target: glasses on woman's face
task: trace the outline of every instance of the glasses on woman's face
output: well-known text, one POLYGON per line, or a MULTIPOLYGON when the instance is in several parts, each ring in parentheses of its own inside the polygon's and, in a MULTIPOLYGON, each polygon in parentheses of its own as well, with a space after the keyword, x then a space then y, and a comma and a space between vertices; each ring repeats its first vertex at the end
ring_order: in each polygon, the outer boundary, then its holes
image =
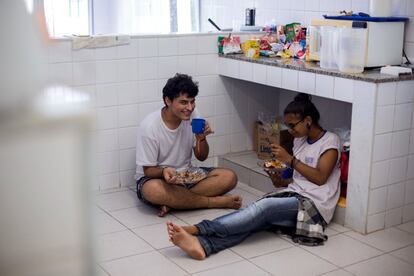
POLYGON ((295 123, 284 123, 284 124, 288 129, 293 130, 294 130, 295 127, 300 123, 304 121, 304 118, 299 121, 295 123))

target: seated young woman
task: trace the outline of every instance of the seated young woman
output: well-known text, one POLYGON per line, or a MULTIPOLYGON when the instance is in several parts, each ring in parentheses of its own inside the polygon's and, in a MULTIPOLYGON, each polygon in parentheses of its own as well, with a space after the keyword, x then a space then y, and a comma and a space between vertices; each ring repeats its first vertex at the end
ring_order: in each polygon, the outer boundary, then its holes
POLYGON ((198 260, 202 260, 212 254, 238 244, 253 233, 264 230, 270 230, 281 227, 294 229, 296 238, 306 244, 317 245, 327 239, 323 232, 325 227, 331 220, 339 197, 340 177, 339 159, 340 141, 337 135, 322 128, 319 124, 320 115, 308 94, 298 94, 293 101, 288 104, 284 111, 284 123, 294 138, 293 155, 289 154, 282 146, 272 144, 272 154, 279 160, 290 166, 293 170, 293 177, 289 180, 281 179, 280 173, 267 172, 278 191, 267 195, 244 208, 211 220, 204 220, 195 225, 187 226, 180 226, 167 221, 167 230, 171 242, 183 250, 191 257, 198 260))

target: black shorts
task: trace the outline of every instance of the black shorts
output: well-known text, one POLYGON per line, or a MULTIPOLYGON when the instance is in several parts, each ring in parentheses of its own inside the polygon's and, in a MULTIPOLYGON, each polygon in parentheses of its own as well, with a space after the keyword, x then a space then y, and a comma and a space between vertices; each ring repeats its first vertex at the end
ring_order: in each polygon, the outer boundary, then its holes
MULTIPOLYGON (((144 198, 142 191, 144 184, 149 180, 153 179, 153 178, 145 176, 142 177, 136 181, 137 187, 137 195, 140 200, 145 203, 152 206, 156 206, 144 198)), ((211 172, 212 170, 217 169, 214 167, 200 167, 200 169, 204 170, 206 173, 207 174, 211 172)), ((198 184, 196 183, 190 183, 182 185, 186 188, 189 189, 190 189, 196 185, 198 184)))

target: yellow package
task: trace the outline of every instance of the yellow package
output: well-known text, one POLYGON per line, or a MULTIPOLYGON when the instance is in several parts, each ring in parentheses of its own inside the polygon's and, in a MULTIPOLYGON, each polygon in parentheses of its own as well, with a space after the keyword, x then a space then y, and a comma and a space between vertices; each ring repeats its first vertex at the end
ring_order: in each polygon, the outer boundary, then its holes
POLYGON ((259 58, 260 50, 259 40, 246 40, 243 44, 243 52, 244 52, 246 57, 251 58, 255 58, 253 59, 259 58))

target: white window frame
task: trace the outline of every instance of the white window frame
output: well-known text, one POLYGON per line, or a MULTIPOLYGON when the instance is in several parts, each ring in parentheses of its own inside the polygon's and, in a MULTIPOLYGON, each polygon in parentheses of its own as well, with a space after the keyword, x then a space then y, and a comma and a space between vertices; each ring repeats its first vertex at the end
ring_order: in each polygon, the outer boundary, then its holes
MULTIPOLYGON (((93 35, 97 34, 97 29, 96 11, 95 9, 99 2, 103 3, 103 0, 88 0, 88 29, 89 35, 93 35)), ((192 23, 191 26, 191 30, 186 32, 200 32, 200 0, 191 0, 193 13, 191 19, 192 23)), ((177 17, 177 9, 170 9, 170 31, 167 33, 174 33, 177 31, 179 20, 177 17)), ((27 2, 31 1, 33 2, 33 10, 39 10, 44 12, 44 0, 26 0, 27 2)), ((177 7, 179 0, 168 0, 171 6, 177 7)), ((110 2, 115 3, 119 0, 105 0, 110 2)), ((105 9, 101 9, 109 15, 111 11, 105 11, 105 9)), ((119 32, 117 31, 108 31, 104 33, 119 32)), ((115 26, 116 22, 110 22, 109 25, 114 24, 115 26)), ((132 35, 136 35, 136 33, 128 33, 132 35)), ((30 4, 31 3, 27 3, 29 7, 30 4)), ((156 31, 151 33, 157 33, 156 31)))

